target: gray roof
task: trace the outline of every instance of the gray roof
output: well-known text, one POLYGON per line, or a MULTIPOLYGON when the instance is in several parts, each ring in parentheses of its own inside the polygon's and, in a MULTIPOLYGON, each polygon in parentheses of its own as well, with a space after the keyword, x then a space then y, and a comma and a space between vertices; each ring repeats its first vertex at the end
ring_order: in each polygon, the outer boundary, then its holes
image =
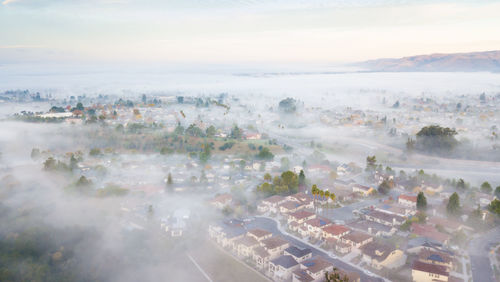
POLYGON ((289 248, 285 249, 285 252, 291 255, 296 258, 301 258, 311 253, 312 252, 311 250, 307 248, 301 249, 295 246, 290 246, 289 248))
POLYGON ((275 265, 279 265, 287 269, 299 264, 297 262, 292 256, 288 255, 284 255, 272 260, 272 263, 275 265))

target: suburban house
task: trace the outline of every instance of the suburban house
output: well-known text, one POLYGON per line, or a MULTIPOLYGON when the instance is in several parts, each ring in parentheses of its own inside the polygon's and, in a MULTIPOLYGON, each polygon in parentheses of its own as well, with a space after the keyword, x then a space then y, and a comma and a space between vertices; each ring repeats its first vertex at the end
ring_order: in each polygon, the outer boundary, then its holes
POLYGON ((330 272, 333 270, 333 265, 325 259, 321 257, 315 257, 304 261, 300 263, 300 268, 294 271, 292 275, 292 281, 324 281, 324 276, 327 271, 330 272))
POLYGON ((301 192, 295 194, 287 196, 287 200, 292 201, 299 203, 305 208, 310 209, 314 208, 314 203, 312 198, 306 194, 301 192))
POLYGON ((440 265, 446 267, 447 271, 451 271, 451 270, 453 266, 453 261, 452 256, 448 253, 435 250, 423 249, 418 254, 418 260, 425 263, 430 264, 440 265))
POLYGON ((267 269, 270 258, 270 254, 269 253, 264 247, 260 246, 259 246, 255 248, 254 249, 252 258, 256 265, 258 269, 263 270, 263 269, 267 269))
POLYGON ((218 209, 222 210, 225 207, 231 204, 233 199, 231 195, 227 193, 216 196, 214 199, 212 199, 209 203, 218 209))
POLYGON ((325 218, 319 217, 315 217, 315 218, 307 220, 304 224, 304 225, 307 229, 310 237, 316 238, 320 238, 322 236, 323 228, 328 226, 332 224, 331 221, 325 218))
POLYGON ((253 249, 258 246, 259 246, 259 241, 257 241, 254 237, 250 236, 247 235, 235 240, 233 244, 234 245, 234 249, 239 257, 251 257, 253 254, 253 249))
POLYGON ((257 207, 259 212, 263 213, 267 212, 276 213, 278 212, 278 206, 286 201, 286 198, 278 195, 274 195, 272 196, 262 200, 258 207, 257 207))
POLYGON ((448 244, 450 237, 450 235, 443 233, 439 231, 434 227, 430 225, 426 224, 421 224, 413 222, 411 225, 411 230, 413 234, 423 237, 426 237, 438 242, 441 244, 446 245, 448 244))
POLYGON ((281 204, 280 204, 278 208, 280 213, 282 214, 286 214, 290 213, 295 212, 305 207, 305 206, 298 202, 288 200, 281 204))
POLYGON ((356 231, 353 231, 348 234, 342 237, 341 240, 342 242, 350 245, 356 248, 360 248, 362 246, 367 244, 368 243, 373 241, 373 237, 365 233, 360 232, 356 231))
POLYGON ((416 210, 417 204, 417 196, 403 194, 398 196, 398 203, 401 205, 408 207, 415 208, 416 210))
POLYGON ((322 236, 324 239, 331 238, 339 239, 343 236, 347 235, 351 230, 347 227, 342 225, 332 224, 333 225, 329 225, 322 228, 322 236))
POLYGON ((420 282, 431 282, 442 281, 447 282, 449 277, 449 273, 445 266, 433 264, 425 263, 418 260, 415 260, 412 267, 412 277, 413 281, 420 282))
POLYGON ((248 231, 247 235, 252 237, 259 241, 259 242, 265 239, 272 237, 272 233, 266 230, 255 228, 257 229, 252 229, 248 231))
POLYGON ((291 246, 284 250, 284 254, 287 255, 291 255, 296 261, 300 263, 301 262, 312 257, 312 252, 311 250, 307 248, 301 249, 295 246, 291 246))
POLYGON ((359 248, 363 255, 363 259, 367 264, 376 269, 380 270, 384 268, 389 269, 395 269, 400 267, 404 265, 406 261, 406 256, 403 252, 392 247, 387 245, 374 242, 371 242, 359 248))
POLYGON ((316 214, 312 212, 304 210, 302 210, 288 214, 288 222, 289 224, 294 221, 300 224, 302 224, 306 221, 312 219, 316 217, 316 214))
POLYGON ((270 259, 273 259, 279 256, 284 250, 290 246, 289 242, 282 238, 278 236, 274 237, 272 237, 265 239, 260 242, 261 244, 264 248, 270 255, 270 259))
POLYGON ((352 251, 352 247, 350 244, 342 242, 342 240, 341 239, 337 239, 333 237, 329 237, 325 239, 325 241, 328 247, 335 249, 338 252, 342 254, 346 254, 352 251))
POLYGON ((405 217, 387 212, 375 209, 371 210, 361 215, 361 216, 367 220, 383 224, 389 226, 399 226, 404 223, 406 219, 405 217))
POLYGON ((276 280, 280 281, 289 280, 292 275, 293 271, 299 268, 299 265, 292 255, 283 255, 279 257, 270 261, 269 264, 269 272, 271 277, 276 280))
POLYGON ((353 186, 352 184, 352 190, 354 193, 358 193, 364 196, 368 196, 375 192, 375 189, 372 187, 370 187, 358 184, 354 184, 353 186))
POLYGON ((427 223, 435 227, 439 225, 440 226, 447 232, 452 233, 459 230, 468 232, 473 230, 472 228, 461 223, 456 221, 447 219, 442 217, 433 216, 428 219, 427 223))
POLYGON ((243 237, 247 231, 242 227, 243 226, 230 224, 230 223, 223 222, 215 225, 209 225, 209 236, 215 240, 219 244, 223 247, 228 247, 233 248, 233 242, 238 239, 243 237))
POLYGON ((367 233, 374 236, 380 237, 385 236, 383 237, 388 237, 394 235, 397 231, 398 230, 394 227, 385 225, 373 221, 363 220, 359 220, 350 223, 347 225, 353 229, 367 233))

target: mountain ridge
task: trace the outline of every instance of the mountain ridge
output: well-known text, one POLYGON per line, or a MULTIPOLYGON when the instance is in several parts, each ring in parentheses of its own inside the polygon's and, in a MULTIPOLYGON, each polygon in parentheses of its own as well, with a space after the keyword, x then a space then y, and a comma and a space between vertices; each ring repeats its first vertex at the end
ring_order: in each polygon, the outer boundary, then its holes
POLYGON ((384 58, 365 61, 356 65, 365 67, 372 71, 392 71, 396 72, 415 71, 439 72, 440 71, 461 71, 470 72, 483 71, 500 72, 500 50, 494 50, 492 51, 457 53, 438 53, 423 55, 418 55, 399 58, 384 58))

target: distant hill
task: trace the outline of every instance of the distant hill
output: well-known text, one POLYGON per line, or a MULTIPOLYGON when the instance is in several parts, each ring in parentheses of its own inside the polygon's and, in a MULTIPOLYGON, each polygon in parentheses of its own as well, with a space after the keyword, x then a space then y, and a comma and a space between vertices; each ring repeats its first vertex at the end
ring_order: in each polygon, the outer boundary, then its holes
POLYGON ((449 54, 440 54, 420 55, 395 59, 379 59, 362 62, 358 65, 373 71, 393 71, 397 72, 414 71, 434 72, 439 71, 463 71, 467 72, 484 71, 500 72, 500 51, 487 51, 485 52, 457 53, 449 54))

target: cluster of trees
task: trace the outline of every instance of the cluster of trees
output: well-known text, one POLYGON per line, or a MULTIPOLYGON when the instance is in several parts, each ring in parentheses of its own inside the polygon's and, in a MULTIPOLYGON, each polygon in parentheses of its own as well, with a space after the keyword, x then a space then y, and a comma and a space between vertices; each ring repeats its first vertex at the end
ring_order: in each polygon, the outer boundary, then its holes
POLYGON ((332 191, 331 193, 327 190, 325 191, 318 188, 316 184, 314 184, 311 189, 311 193, 314 197, 315 200, 317 196, 327 200, 330 199, 335 202, 336 196, 332 191))
POLYGON ((430 126, 424 127, 418 132, 416 136, 416 140, 413 146, 415 149, 423 152, 439 154, 448 153, 452 151, 459 144, 455 137, 457 133, 454 129, 446 128, 442 127, 438 125, 432 125, 430 126))
POLYGON ((255 155, 255 159, 256 158, 260 160, 270 160, 274 159, 274 155, 272 153, 269 148, 265 147, 262 147, 259 152, 259 153, 255 155))
POLYGON ((268 173, 265 174, 264 177, 265 182, 257 186, 256 191, 259 194, 265 197, 275 195, 288 195, 292 194, 297 193, 299 184, 299 176, 292 171, 287 171, 278 176, 273 177, 268 173))
POLYGON ((31 225, 31 227, 18 230, 14 236, 0 232, 0 281, 95 281, 104 279, 94 272, 85 271, 80 267, 83 262, 75 254, 75 247, 96 240, 97 235, 92 232, 76 227, 60 229, 50 229, 46 227, 35 226, 31 225))
POLYGON ((287 98, 282 100, 279 102, 279 109, 284 112, 287 113, 292 113, 296 112, 297 108, 297 102, 295 99, 291 98, 287 98))

